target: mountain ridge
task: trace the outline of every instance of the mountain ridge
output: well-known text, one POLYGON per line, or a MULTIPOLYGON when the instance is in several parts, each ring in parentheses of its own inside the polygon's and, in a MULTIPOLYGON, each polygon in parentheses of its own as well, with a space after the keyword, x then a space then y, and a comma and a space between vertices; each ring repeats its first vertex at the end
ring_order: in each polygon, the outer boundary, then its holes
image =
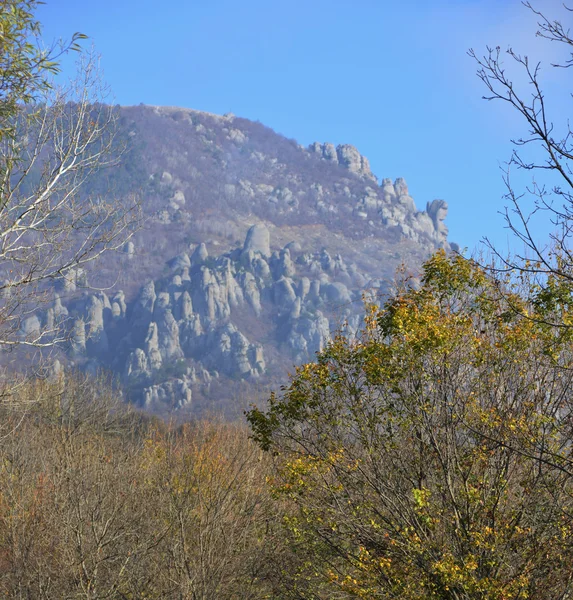
POLYGON ((442 199, 428 202, 425 210, 418 210, 403 178, 378 180, 371 172, 368 160, 351 144, 314 143, 306 148, 261 124, 229 114, 215 115, 190 108, 138 106, 117 108, 118 138, 127 147, 121 165, 97 174, 86 187, 85 194, 104 193, 139 194, 147 224, 127 243, 121 256, 108 258, 90 273, 77 272, 60 283, 52 306, 23 322, 22 337, 58 319, 70 334, 70 341, 58 359, 60 365, 70 364, 92 371, 111 369, 127 388, 129 399, 161 414, 175 409, 199 414, 211 406, 233 415, 241 408, 230 398, 239 385, 250 400, 282 382, 290 366, 309 359, 326 344, 332 332, 345 323, 350 336, 360 328, 363 295, 387 294, 396 269, 402 262, 414 270, 437 248, 450 249, 446 224, 447 205, 442 199), (90 286, 103 288, 110 284, 111 291, 91 293, 90 286))

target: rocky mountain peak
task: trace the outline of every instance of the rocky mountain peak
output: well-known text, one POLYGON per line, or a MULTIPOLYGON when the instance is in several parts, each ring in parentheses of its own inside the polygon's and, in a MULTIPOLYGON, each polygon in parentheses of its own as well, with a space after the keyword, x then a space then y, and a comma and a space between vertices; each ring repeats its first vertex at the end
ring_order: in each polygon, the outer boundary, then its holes
POLYGON ((112 369, 122 380, 132 400, 156 411, 185 410, 198 414, 214 404, 227 412, 241 412, 234 397, 238 383, 249 400, 280 382, 294 363, 310 359, 344 323, 349 336, 359 327, 365 296, 374 299, 387 292, 396 268, 404 262, 414 270, 435 248, 450 248, 445 221, 448 205, 444 200, 425 200, 426 210, 419 210, 403 178, 379 180, 372 174, 368 160, 351 144, 314 143, 307 149, 258 123, 230 115, 221 116, 175 107, 138 106, 118 108, 119 142, 128 147, 121 165, 91 178, 86 192, 99 193, 108 186, 118 194, 138 194, 147 218, 145 225, 118 254, 89 273, 76 269, 59 284, 52 308, 31 316, 22 325, 22 336, 59 321, 70 332, 70 345, 58 360, 88 369, 112 369), (90 292, 90 285, 107 290, 106 294, 90 292))

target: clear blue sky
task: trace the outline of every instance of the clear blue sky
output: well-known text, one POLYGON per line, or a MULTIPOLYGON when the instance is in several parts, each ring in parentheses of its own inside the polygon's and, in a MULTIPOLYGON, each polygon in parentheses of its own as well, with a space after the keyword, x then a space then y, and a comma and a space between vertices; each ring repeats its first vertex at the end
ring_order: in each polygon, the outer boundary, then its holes
MULTIPOLYGON (((510 138, 525 133, 520 123, 502 104, 480 100, 484 91, 475 74, 476 66, 465 52, 470 46, 483 51, 486 45, 514 46, 517 50, 547 60, 551 51, 534 39, 536 21, 518 0, 163 0, 48 0, 39 11, 46 41, 69 37, 75 30, 88 34, 102 58, 103 69, 116 103, 127 105, 142 103, 188 107, 218 113, 231 112, 263 123, 305 145, 315 141, 354 144, 369 160, 378 178, 404 176, 419 209, 436 197, 448 201, 450 238, 473 251, 483 236, 491 236, 500 247, 508 247, 508 237, 498 212, 504 205, 500 166, 511 154, 510 138)), ((541 0, 537 3, 548 13, 561 15, 558 0, 541 0)), ((570 71, 560 71, 561 83, 571 77, 570 71)), ((560 86, 558 81, 549 76, 549 85, 560 86)))

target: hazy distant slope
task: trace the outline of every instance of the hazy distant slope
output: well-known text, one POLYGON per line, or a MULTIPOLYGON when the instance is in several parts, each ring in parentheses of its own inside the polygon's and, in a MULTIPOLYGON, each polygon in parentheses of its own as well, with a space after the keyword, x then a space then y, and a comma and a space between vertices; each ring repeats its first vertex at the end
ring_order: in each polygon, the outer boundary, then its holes
POLYGON ((59 317, 71 331, 73 340, 61 361, 70 360, 89 369, 111 368, 121 377, 133 399, 161 412, 176 407, 197 412, 207 409, 237 410, 238 404, 284 379, 287 367, 307 359, 327 341, 330 331, 347 320, 350 333, 359 326, 363 290, 384 291, 397 266, 403 262, 414 266, 437 247, 449 247, 444 220, 448 206, 439 199, 418 212, 403 179, 379 181, 371 172, 368 162, 353 146, 315 143, 307 149, 260 124, 230 115, 219 116, 188 109, 142 106, 120 108, 119 141, 127 146, 122 165, 101 173, 90 182, 90 192, 140 195, 147 220, 145 227, 125 249, 123 256, 109 259, 88 276, 90 285, 112 287, 104 292, 79 294, 86 276, 79 274, 77 285, 61 286, 51 311, 38 316, 41 322, 59 317))

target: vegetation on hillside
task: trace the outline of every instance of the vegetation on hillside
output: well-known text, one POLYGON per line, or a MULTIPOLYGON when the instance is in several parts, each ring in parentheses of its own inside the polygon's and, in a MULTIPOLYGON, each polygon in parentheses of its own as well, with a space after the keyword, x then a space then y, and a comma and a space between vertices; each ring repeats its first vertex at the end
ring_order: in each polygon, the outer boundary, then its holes
MULTIPOLYGON (((8 378, 0 407, 0 596, 7 598, 164 599, 282 599, 313 600, 367 598, 425 600, 565 600, 573 595, 573 393, 573 291, 571 287, 571 195, 558 186, 552 192, 565 203, 561 210, 538 193, 537 201, 554 215, 558 229, 548 250, 536 245, 519 197, 510 192, 518 220, 514 230, 534 254, 505 260, 501 268, 485 267, 460 255, 439 251, 424 264, 419 283, 406 281, 385 303, 366 306, 365 327, 353 338, 337 336, 309 363, 298 367, 287 386, 264 407, 248 411, 249 427, 214 420, 170 424, 127 409, 112 382, 71 373, 17 383, 8 378)), ((0 145, 18 150, 18 121, 37 114, 21 107, 51 87, 44 75, 57 67, 25 41, 38 31, 33 0, 12 0, 1 5, 0 26, 5 42, 0 48, 0 145)), ((569 182, 569 131, 560 143, 553 138, 540 91, 529 109, 500 68, 499 53, 488 54, 479 74, 497 99, 505 99, 525 117, 550 158, 547 166, 513 158, 522 169, 548 168, 569 182), (494 92, 497 81, 510 96, 494 92)), ((41 188, 24 199, 46 245, 25 256, 40 257, 62 233, 56 213, 67 193, 44 204, 41 188)), ((17 218, 3 226, 2 215, 12 215, 11 169, 20 162, 5 152, 1 166, 0 238, 30 244, 36 232, 17 218)), ((30 276, 5 285, 30 290, 39 267, 16 256, 0 254, 3 265, 11 260, 30 269, 30 276)), ((561 24, 540 16, 542 37, 572 45, 561 24)), ((67 250, 45 268, 66 271, 67 250)), ((538 70, 531 70, 530 84, 537 90, 538 70)), ((14 308, 33 302, 28 292, 14 308)), ((77 138, 84 141, 93 129, 90 124, 77 138)), ((528 69, 529 63, 510 51, 517 63, 528 69)), ((0 315, 7 327, 15 311, 0 315)))

